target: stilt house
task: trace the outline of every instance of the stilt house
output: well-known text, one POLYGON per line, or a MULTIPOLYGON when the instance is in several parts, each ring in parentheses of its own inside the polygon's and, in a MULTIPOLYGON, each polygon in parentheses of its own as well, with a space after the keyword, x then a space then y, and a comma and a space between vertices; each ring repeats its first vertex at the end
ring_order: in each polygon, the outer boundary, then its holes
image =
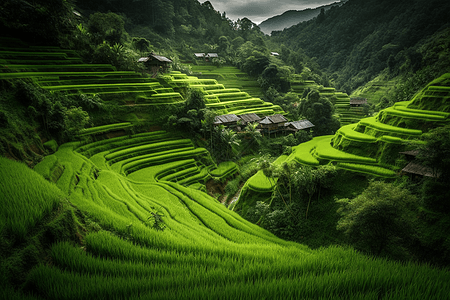
POLYGON ((149 56, 140 58, 138 61, 144 63, 146 70, 150 73, 153 78, 157 76, 158 74, 167 73, 169 68, 172 61, 169 59, 163 56, 152 53, 149 56))

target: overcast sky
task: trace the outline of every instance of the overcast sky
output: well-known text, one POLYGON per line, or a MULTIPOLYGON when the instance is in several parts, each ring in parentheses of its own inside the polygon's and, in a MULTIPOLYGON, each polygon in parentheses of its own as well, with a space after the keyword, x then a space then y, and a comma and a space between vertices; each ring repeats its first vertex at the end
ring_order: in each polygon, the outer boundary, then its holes
MULTIPOLYGON (((255 23, 258 24, 267 19, 273 16, 282 14, 284 12, 290 10, 303 10, 309 8, 315 8, 319 6, 330 4, 334 2, 339 2, 339 0, 209 0, 216 11, 225 12, 227 17, 235 21, 239 18, 246 17, 255 23)), ((201 4, 206 1, 200 0, 201 4)))

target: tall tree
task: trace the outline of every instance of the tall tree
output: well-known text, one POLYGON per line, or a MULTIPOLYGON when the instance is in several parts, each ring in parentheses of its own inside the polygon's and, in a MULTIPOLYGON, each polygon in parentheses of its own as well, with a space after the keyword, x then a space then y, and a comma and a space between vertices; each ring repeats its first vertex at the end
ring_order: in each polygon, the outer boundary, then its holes
POLYGON ((415 221, 417 220, 419 203, 417 198, 405 189, 390 183, 386 183, 378 181, 372 181, 363 193, 353 199, 341 199, 337 201, 342 207, 337 211, 342 215, 336 228, 343 231, 350 243, 359 249, 369 252, 376 255, 380 255, 384 251, 390 252, 390 249, 408 245, 414 235, 415 221))
POLYGON ((303 98, 299 106, 299 113, 310 121, 315 125, 313 132, 315 136, 322 135, 333 134, 340 126, 339 120, 333 116, 334 111, 334 107, 332 103, 326 98, 319 95, 319 90, 311 89, 304 100, 303 98))

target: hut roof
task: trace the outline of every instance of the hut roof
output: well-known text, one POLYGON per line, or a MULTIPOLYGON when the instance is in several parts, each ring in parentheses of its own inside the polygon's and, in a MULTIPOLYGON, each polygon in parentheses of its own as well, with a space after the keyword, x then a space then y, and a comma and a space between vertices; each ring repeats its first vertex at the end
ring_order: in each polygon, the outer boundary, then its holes
POLYGON ((439 177, 440 175, 439 173, 435 174, 431 168, 423 165, 421 164, 417 161, 411 161, 407 166, 402 169, 403 172, 408 173, 415 174, 423 176, 432 177, 439 177))
POLYGON ((244 121, 246 123, 253 122, 257 122, 261 120, 261 119, 257 114, 253 113, 251 113, 247 114, 239 115, 238 117, 244 121))
POLYGON ((173 62, 169 59, 165 57, 160 55, 152 54, 151 56, 158 60, 158 61, 165 62, 171 62, 169 63, 173 62))
POLYGON ((293 129, 299 130, 311 128, 315 126, 315 125, 310 122, 311 121, 304 119, 306 120, 302 120, 290 122, 285 124, 285 126, 291 126, 295 128, 293 129))
POLYGON ((205 57, 214 58, 218 58, 219 57, 217 53, 207 53, 205 57))
POLYGON ((267 116, 262 120, 258 123, 265 125, 274 124, 285 123, 288 121, 283 115, 279 114, 274 114, 276 115, 268 116, 267 116))
POLYGON ((398 153, 407 155, 411 156, 415 156, 414 157, 418 155, 419 154, 419 150, 412 150, 408 151, 400 152, 398 153))
POLYGON ((351 98, 350 100, 350 104, 353 105, 360 105, 365 104, 367 103, 367 99, 365 98, 351 98))
POLYGON ((163 62, 167 62, 171 63, 173 62, 169 59, 163 56, 151 53, 148 57, 143 57, 138 60, 138 62, 146 62, 152 59, 156 59, 158 61, 163 62))
POLYGON ((194 53, 194 56, 198 58, 203 58, 205 55, 205 53, 194 53))
POLYGON ((236 122, 240 120, 241 119, 234 114, 226 114, 228 115, 224 115, 216 116, 215 119, 214 124, 217 125, 225 123, 231 123, 236 122))

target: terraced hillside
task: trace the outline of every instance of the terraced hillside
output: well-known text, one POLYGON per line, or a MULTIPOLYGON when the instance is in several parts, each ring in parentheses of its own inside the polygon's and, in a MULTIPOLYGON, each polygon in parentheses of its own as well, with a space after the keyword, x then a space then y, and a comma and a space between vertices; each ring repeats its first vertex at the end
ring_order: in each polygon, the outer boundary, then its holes
POLYGON ((201 89, 205 95, 206 107, 217 112, 218 115, 229 114, 239 114, 256 113, 261 116, 285 113, 280 106, 264 101, 259 98, 252 97, 249 93, 243 92, 237 88, 231 88, 220 83, 215 79, 201 79, 195 76, 189 76, 176 71, 172 71, 164 77, 168 84, 174 88, 185 87, 201 89))
MULTIPOLYGON (((257 81, 252 79, 235 67, 229 66, 217 67, 211 64, 206 64, 202 63, 200 64, 191 66, 193 72, 198 78, 211 79, 215 79, 226 87, 226 92, 246 92, 248 99, 262 98, 262 91, 257 81)), ((298 74, 294 74, 290 80, 291 90, 301 96, 306 88, 311 88, 318 89, 321 96, 327 97, 334 103, 336 111, 335 112, 342 124, 348 124, 356 122, 364 116, 361 108, 356 108, 350 107, 350 98, 346 93, 338 92, 333 88, 320 86, 314 80, 303 80, 298 74)), ((252 105, 257 105, 254 101, 252 105)), ((237 113, 243 113, 239 111, 237 113)))
MULTIPOLYGON (((81 94, 92 95, 98 95, 105 102, 114 101, 117 105, 127 106, 130 111, 137 112, 144 121, 153 122, 151 113, 146 115, 142 110, 151 110, 156 106, 160 112, 162 107, 169 106, 175 106, 185 101, 183 96, 188 88, 200 88, 205 94, 208 108, 215 110, 220 114, 237 113, 241 114, 250 113, 257 113, 263 115, 269 115, 285 112, 278 106, 264 101, 239 90, 232 81, 226 81, 227 87, 214 79, 203 79, 173 71, 162 78, 149 78, 133 71, 117 71, 113 66, 106 64, 84 64, 74 51, 61 49, 57 47, 28 47, 17 41, 18 47, 0 46, 0 79, 33 79, 42 89, 52 92, 58 92, 70 96, 81 94)), ((238 78, 234 81, 254 92, 257 82, 251 80, 244 76, 238 78), (241 82, 249 81, 248 86, 241 82)), ((167 113, 171 109, 163 110, 167 113)), ((238 76, 230 72, 234 76, 238 76)))
MULTIPOLYGON (((294 160, 302 164, 314 166, 331 163, 342 169, 386 178, 395 177, 404 166, 396 165, 396 161, 400 156, 399 152, 405 151, 409 141, 418 138, 425 132, 432 128, 445 125, 450 123, 450 74, 448 73, 433 81, 410 101, 398 102, 392 107, 380 111, 377 116, 361 119, 359 122, 342 126, 334 135, 317 137, 312 140, 294 147, 291 155, 287 157, 280 157, 276 162, 280 164, 285 161, 294 160)), ((256 192, 266 192, 272 189, 274 180, 270 181, 260 172, 249 180, 244 187, 256 192)))
MULTIPOLYGON (((202 160, 205 151, 194 153, 190 141, 173 137, 164 132, 153 132, 100 141, 82 145, 78 142, 63 144, 54 155, 49 156, 32 170, 20 163, 1 158, 0 202, 2 249, 11 249, 2 252, 0 293, 8 299, 256 299, 264 298, 353 299, 427 299, 434 298, 443 299, 450 293, 449 276, 447 272, 420 265, 395 263, 366 257, 352 250, 336 247, 312 251, 305 246, 279 239, 263 229, 246 221, 211 197, 201 191, 184 186, 192 186, 195 170, 210 168, 202 160)), ((224 166, 218 173, 224 174, 231 166, 224 166)))
POLYGON ((0 79, 32 78, 41 88, 54 92, 61 92, 67 95, 74 95, 79 93, 100 95, 104 101, 116 100, 121 104, 132 103, 136 104, 153 105, 179 102, 183 100, 182 96, 177 92, 165 87, 156 79, 145 77, 133 71, 117 71, 113 66, 106 64, 84 64, 74 51, 62 49, 55 47, 25 47, 15 48, 0 46, 0 79))
POLYGON ((345 93, 336 91, 335 88, 329 87, 325 87, 318 85, 315 81, 311 80, 304 80, 297 74, 292 76, 290 83, 291 83, 291 89, 296 93, 302 96, 306 88, 313 88, 318 90, 320 95, 327 98, 334 104, 335 108, 335 114, 338 118, 341 124, 345 125, 356 122, 363 117, 363 113, 361 108, 350 107, 350 97, 345 93))
POLYGON ((257 98, 261 98, 263 94, 260 86, 256 79, 250 77, 245 73, 241 71, 236 67, 230 66, 226 66, 218 67, 212 64, 202 63, 197 64, 199 65, 192 65, 191 68, 194 76, 203 79, 215 79, 221 84, 222 84, 228 88, 235 88, 247 93, 253 97, 257 98))

